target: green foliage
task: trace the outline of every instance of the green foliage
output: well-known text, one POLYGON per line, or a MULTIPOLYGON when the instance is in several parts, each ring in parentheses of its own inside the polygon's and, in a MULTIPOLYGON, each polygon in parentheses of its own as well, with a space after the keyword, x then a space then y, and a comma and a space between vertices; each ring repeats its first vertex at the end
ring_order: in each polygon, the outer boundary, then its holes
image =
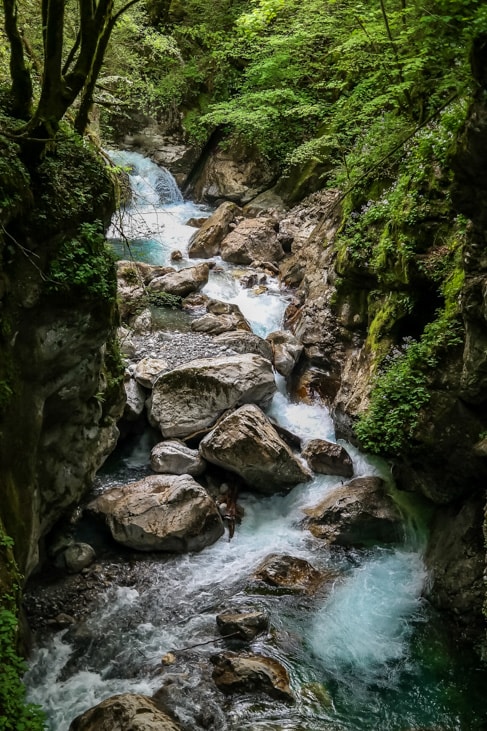
POLYGON ((23 675, 26 669, 24 662, 17 652, 18 627, 17 608, 20 578, 12 555, 13 541, 0 527, 0 663, 2 670, 0 674, 0 731, 41 731, 46 728, 44 715, 40 707, 26 702, 25 697, 25 689, 21 681, 23 675))
POLYGON ((99 298, 110 301, 114 299, 116 294, 116 280, 112 250, 106 243, 101 222, 97 220, 94 224, 84 223, 80 225, 78 235, 73 239, 62 244, 56 258, 52 261, 48 275, 48 286, 51 291, 60 292, 69 292, 75 296, 79 294, 99 298))
POLYGON ((166 292, 149 292, 147 294, 147 300, 148 304, 157 307, 166 308, 181 309, 182 305, 182 297, 166 292))

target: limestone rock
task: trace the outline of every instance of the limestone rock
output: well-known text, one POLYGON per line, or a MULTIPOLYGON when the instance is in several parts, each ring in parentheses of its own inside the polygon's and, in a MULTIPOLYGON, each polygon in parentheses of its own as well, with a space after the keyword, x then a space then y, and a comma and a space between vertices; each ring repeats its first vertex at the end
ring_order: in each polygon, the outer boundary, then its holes
POLYGON ((341 446, 335 443, 320 439, 313 439, 308 442, 302 454, 313 471, 322 474, 337 475, 349 478, 353 476, 353 466, 351 458, 345 449, 341 446))
POLYGON ((285 255, 278 240, 275 228, 275 220, 268 218, 258 218, 256 219, 245 219, 239 223, 237 227, 222 240, 221 247, 221 255, 223 260, 237 264, 250 264, 256 260, 261 260, 273 262, 281 260, 285 255))
POLYGON ((223 333, 215 338, 216 343, 227 346, 237 353, 253 353, 259 355, 272 362, 272 349, 270 345, 267 341, 251 332, 239 331, 237 332, 229 332, 223 333))
POLYGON ((178 271, 174 270, 167 273, 161 276, 156 277, 150 281, 148 287, 150 292, 164 292, 183 297, 191 293, 200 289, 207 283, 209 274, 209 267, 206 263, 182 269, 178 271))
POLYGON ((126 402, 123 417, 128 421, 135 421, 143 414, 147 394, 141 385, 134 379, 129 377, 124 383, 126 398, 126 402))
POLYGON ((270 401, 276 389, 271 363, 262 357, 252 354, 242 354, 233 356, 199 359, 183 365, 161 375, 155 383, 152 394, 149 416, 152 424, 159 427, 164 437, 183 437, 211 426, 224 411, 244 403, 256 403, 265 407, 270 401))
POLYGON ((222 240, 230 232, 230 224, 234 221, 237 216, 241 215, 241 209, 234 203, 227 201, 218 207, 214 213, 202 223, 201 227, 192 237, 189 243, 188 254, 190 258, 210 258, 216 256, 220 253, 220 245, 222 240))
POLYGON ((134 373, 135 380, 143 387, 151 389, 156 379, 160 373, 167 369, 168 363, 163 359, 146 357, 139 361, 136 366, 134 373))
POLYGON ((216 315, 209 312, 202 316, 192 321, 191 328, 194 332, 201 332, 215 335, 239 329, 244 329, 248 331, 250 327, 244 319, 234 314, 228 314, 216 315))
POLYGON ((115 540, 120 543, 134 549, 145 551, 186 552, 200 550, 216 541, 224 532, 223 524, 216 505, 205 490, 191 476, 153 475, 141 480, 108 490, 89 504, 88 509, 94 513, 103 516, 115 540))
POLYGON ((246 693, 264 693, 280 700, 294 701, 290 688, 288 672, 280 663, 272 658, 258 654, 225 652, 211 657, 211 661, 214 666, 212 676, 219 689, 226 694, 237 692, 246 693))
POLYGON ((149 698, 138 694, 125 693, 108 698, 74 719, 70 726, 68 731, 119 731, 181 731, 181 727, 177 724, 149 698))
POLYGON ((359 477, 342 486, 337 487, 328 493, 324 499, 317 505, 304 511, 309 518, 308 526, 313 535, 336 545, 361 547, 382 543, 393 543, 400 540, 403 532, 401 517, 398 509, 386 491, 386 483, 380 477, 359 477))
POLYGON ((254 578, 280 590, 280 593, 313 593, 326 578, 321 572, 316 569, 307 561, 300 558, 287 555, 275 554, 271 554, 265 558, 263 562, 259 565, 254 574, 254 578))
POLYGON ((198 450, 193 450, 180 441, 176 440, 168 440, 155 445, 152 450, 150 455, 151 467, 155 472, 168 474, 179 475, 188 474, 194 477, 200 475, 204 472, 206 466, 204 461, 200 456, 198 450))
POLYGON ((257 406, 250 404, 244 406, 222 419, 217 425, 200 443, 200 452, 208 461, 238 474, 245 480, 248 485, 265 494, 288 491, 294 486, 310 478, 310 474, 280 437, 266 416, 257 406))
POLYGON ((63 554, 63 559, 67 570, 71 573, 78 573, 92 564, 96 557, 93 547, 86 543, 78 542, 72 544, 66 548, 63 554))
POLYGON ((269 626, 269 618, 266 612, 256 609, 240 609, 233 611, 229 610, 217 615, 216 620, 219 632, 223 637, 232 635, 235 638, 247 641, 254 639, 257 635, 267 630, 269 626))
POLYGON ((290 375, 294 368, 303 350, 303 344, 291 333, 284 331, 275 331, 267 336, 266 340, 271 344, 273 352, 273 360, 276 370, 282 375, 286 377, 290 375))

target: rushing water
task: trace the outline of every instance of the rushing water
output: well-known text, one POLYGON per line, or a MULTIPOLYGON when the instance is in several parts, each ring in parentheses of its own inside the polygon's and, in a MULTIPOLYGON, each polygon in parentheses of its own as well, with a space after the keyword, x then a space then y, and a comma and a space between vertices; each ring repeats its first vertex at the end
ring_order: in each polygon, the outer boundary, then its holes
MULTIPOLYGON (((139 556, 132 584, 108 588, 97 610, 81 628, 54 633, 35 649, 26 679, 30 700, 42 704, 48 713, 51 731, 66 731, 74 717, 109 695, 126 691, 151 694, 163 685, 181 722, 189 729, 286 731, 404 731, 423 728, 470 731, 487 728, 483 688, 485 677, 468 658, 457 658, 421 595, 425 579, 420 524, 412 518, 406 523, 403 545, 344 553, 328 550, 301 527, 304 507, 317 503, 341 479, 322 475, 284 495, 262 497, 246 493, 239 499, 246 513, 231 542, 224 538, 199 553, 178 557, 139 556), (227 607, 257 606, 269 612, 272 632, 254 641, 251 648, 280 660, 288 668, 296 701, 293 705, 244 695, 230 702, 211 686, 208 658, 223 647, 217 638, 215 614, 227 607), (270 553, 283 553, 305 558, 317 568, 335 570, 338 577, 331 589, 309 596, 262 594, 251 581, 252 570, 270 553), (170 651, 177 657, 174 666, 165 667, 160 660, 170 651)), ((175 248, 187 253, 187 241, 194 229, 185 224, 190 217, 208 214, 202 207, 183 200, 169 175, 135 153, 122 153, 114 161, 131 167, 134 195, 130 209, 122 216, 125 241, 115 220, 111 233, 118 255, 166 264, 175 248)), ((279 328, 287 301, 275 282, 261 295, 240 288, 236 271, 221 262, 204 290, 213 297, 237 303, 259 336, 279 328)), ((320 404, 290 403, 283 379, 278 377, 278 389, 268 413, 304 440, 317 437, 335 440, 334 427, 328 411, 320 404)), ((101 487, 135 479, 147 472, 151 438, 144 434, 113 457, 98 479, 101 487)), ((391 481, 386 467, 346 445, 353 459, 355 476, 378 474, 391 481)))

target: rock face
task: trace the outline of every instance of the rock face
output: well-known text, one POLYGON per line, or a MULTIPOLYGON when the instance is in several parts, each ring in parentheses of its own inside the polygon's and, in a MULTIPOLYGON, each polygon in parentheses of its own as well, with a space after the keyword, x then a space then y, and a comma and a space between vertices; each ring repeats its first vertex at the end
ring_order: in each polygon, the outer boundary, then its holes
POLYGON ((206 464, 197 451, 189 448, 183 442, 175 440, 167 440, 156 445, 152 448, 150 459, 152 468, 155 472, 168 474, 179 475, 187 474, 194 477, 200 475, 204 472, 206 464))
POLYGON ((211 426, 223 412, 240 404, 252 402, 266 406, 270 401, 276 389, 271 363, 259 356, 250 354, 196 360, 177 368, 159 377, 153 389, 150 410, 150 420, 159 427, 164 437, 183 437, 211 426))
POLYGON ((118 542, 131 548, 144 551, 160 551, 181 553, 200 550, 216 541, 224 532, 223 524, 216 505, 205 490, 188 475, 176 476, 168 475, 162 476, 156 475, 106 491, 88 506, 89 510, 104 517, 114 539, 118 542))
POLYGON ((288 491, 297 484, 310 479, 311 475, 302 465, 276 431, 263 412, 256 405, 246 405, 221 420, 215 428, 200 442, 200 452, 208 461, 236 473, 242 477, 250 487, 266 494, 288 491))
POLYGON ((351 458, 345 449, 339 445, 325 440, 317 439, 309 441, 301 454, 307 461, 312 470, 318 473, 342 476, 348 478, 353 476, 353 466, 351 458))
POLYGON ((279 700, 290 701, 294 700, 290 687, 288 674, 285 668, 278 662, 272 658, 257 654, 238 654, 230 652, 226 652, 212 657, 211 661, 214 666, 213 679, 220 690, 225 693, 264 693, 279 700))
POLYGON ((360 477, 334 489, 317 505, 304 511, 309 518, 307 522, 309 529, 315 536, 335 545, 360 547, 383 543, 393 543, 401 540, 403 531, 400 513, 386 491, 386 486, 383 480, 377 477, 360 477))
POLYGON ((127 693, 110 697, 79 716, 71 724, 68 731, 120 731, 181 731, 181 727, 159 708, 152 699, 141 695, 127 693))
POLYGON ((274 220, 267 218, 258 218, 256 219, 245 219, 239 223, 237 227, 224 238, 221 244, 221 255, 223 260, 237 264, 251 264, 254 260, 275 262, 279 261, 285 256, 277 237, 274 220))
POLYGON ((190 258, 210 258, 216 256, 220 253, 220 246, 223 239, 230 232, 230 226, 237 216, 241 215, 241 209, 234 203, 227 201, 218 207, 214 213, 204 222, 199 230, 194 234, 189 243, 188 252, 190 258))

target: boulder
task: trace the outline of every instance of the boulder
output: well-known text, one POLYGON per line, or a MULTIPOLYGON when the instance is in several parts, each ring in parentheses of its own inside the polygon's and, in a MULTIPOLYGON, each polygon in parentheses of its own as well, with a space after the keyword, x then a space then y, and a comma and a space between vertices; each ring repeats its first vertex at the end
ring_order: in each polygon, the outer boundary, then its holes
POLYGON ((251 354, 198 359, 185 364, 161 375, 155 383, 150 402, 149 417, 153 426, 159 427, 164 438, 183 437, 208 428, 227 410, 244 403, 256 403, 264 407, 268 405, 276 389, 272 367, 269 361, 257 355, 251 354))
POLYGON ((135 367, 134 376, 135 380, 142 386, 146 388, 151 389, 159 374, 168 368, 167 360, 155 358, 147 357, 140 360, 135 367))
POLYGON ((148 286, 149 292, 163 292, 182 297, 200 289, 207 283, 210 269, 207 264, 201 264, 195 266, 182 269, 178 271, 172 270, 161 276, 156 277, 149 282, 148 286))
POLYGON ((147 395, 142 386, 134 379, 130 377, 124 381, 124 385, 126 396, 126 401, 123 418, 129 421, 137 421, 143 412, 147 395))
POLYGON ((320 439, 313 439, 307 443, 302 455, 307 461, 312 470, 317 473, 342 476, 348 478, 353 477, 353 463, 347 451, 341 446, 335 443, 320 439))
POLYGON ((238 639, 247 641, 251 641, 259 634, 267 630, 269 626, 269 618, 266 612, 256 609, 239 609, 234 611, 229 610, 217 615, 216 620, 219 632, 224 637, 232 636, 233 639, 238 639))
POLYGON ((95 514, 104 517, 114 539, 118 542, 131 548, 144 551, 160 551, 181 553, 200 550, 216 541, 224 532, 222 520, 216 505, 205 490, 189 475, 176 476, 170 475, 153 475, 138 481, 108 490, 89 504, 88 509, 95 514))
POLYGON ((237 332, 229 332, 223 333, 215 338, 215 342, 221 345, 227 346, 237 353, 253 353, 259 355, 272 362, 272 348, 267 341, 251 332, 239 331, 237 332))
POLYGON ((241 209, 234 203, 227 201, 218 207, 214 213, 202 223, 201 228, 194 234, 190 240, 188 250, 188 254, 190 258, 210 258, 216 256, 220 253, 220 245, 222 240, 230 232, 230 224, 234 221, 237 216, 241 215, 241 209))
POLYGON ((66 548, 63 554, 63 559, 66 569, 71 573, 78 573, 92 564, 96 557, 95 551, 91 545, 82 542, 78 542, 72 544, 66 548))
POLYGON ((218 688, 226 694, 237 692, 246 693, 264 693, 279 700, 294 701, 290 688, 289 677, 286 669, 277 661, 272 658, 260 654, 224 652, 211 657, 211 661, 214 667, 212 676, 218 688))
POLYGON ((266 340, 271 344, 273 352, 273 360, 276 370, 282 375, 286 377, 290 375, 294 368, 303 350, 303 345, 292 333, 284 331, 275 331, 267 336, 266 340))
POLYGON ((355 478, 346 484, 331 490, 319 504, 304 511, 308 517, 307 525, 312 534, 336 545, 362 547, 383 543, 395 543, 403 538, 403 529, 401 517, 398 509, 386 490, 386 482, 378 477, 370 476, 355 478))
POLYGON ((237 330, 244 330, 249 331, 250 327, 245 319, 235 314, 227 314, 217 315, 210 312, 192 321, 191 328, 194 332, 201 332, 214 335, 218 335, 222 333, 237 330))
POLYGON ((152 699, 142 695, 126 693, 110 697, 101 702, 73 720, 68 731, 119 731, 181 731, 181 727, 156 705, 152 699))
POLYGON ((297 484, 310 479, 311 475, 279 435, 261 409, 254 405, 249 404, 243 406, 236 411, 223 418, 217 425, 200 443, 200 453, 210 462, 240 475, 248 485, 265 494, 287 491, 297 484))
POLYGON ((254 578, 270 586, 278 588, 280 593, 313 593, 325 579, 329 578, 316 569, 306 560, 288 555, 272 554, 265 558, 254 573, 254 578))
POLYGON ((283 250, 278 240, 273 218, 244 219, 240 224, 224 238, 221 244, 221 255, 223 260, 237 264, 250 264, 256 260, 275 262, 281 260, 284 256, 283 250))
POLYGON ((168 440, 155 445, 151 452, 150 459, 152 468, 156 473, 179 475, 188 474, 194 477, 200 475, 204 472, 206 464, 204 460, 200 457, 198 450, 191 449, 182 442, 177 440, 168 440))

